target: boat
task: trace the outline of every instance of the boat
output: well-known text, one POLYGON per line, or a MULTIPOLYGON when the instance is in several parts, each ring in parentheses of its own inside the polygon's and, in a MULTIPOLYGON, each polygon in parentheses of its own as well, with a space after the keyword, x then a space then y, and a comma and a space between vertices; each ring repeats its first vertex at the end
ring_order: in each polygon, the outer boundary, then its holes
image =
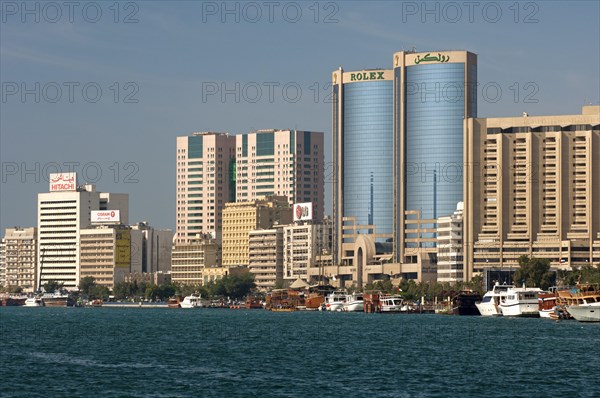
POLYGON ((507 290, 505 299, 501 301, 500 306, 503 316, 522 317, 539 317, 538 302, 538 294, 543 291, 538 288, 528 288, 524 286, 520 288, 513 287, 507 290))
POLYGON ((544 318, 553 319, 552 314, 557 312, 558 308, 557 303, 557 295, 555 291, 549 291, 547 292, 540 292, 538 295, 538 310, 540 318, 544 318))
POLYGON ((598 307, 600 302, 600 284, 578 284, 574 287, 565 288, 557 290, 557 305, 566 310, 568 314, 577 320, 583 322, 597 322, 600 315, 600 308, 598 307))
POLYGON ((60 291, 58 290, 52 293, 47 292, 43 294, 41 298, 45 306, 50 307, 72 307, 75 305, 75 301, 71 295, 66 291, 60 291))
POLYGON ((346 299, 342 306, 342 311, 347 312, 364 312, 364 308, 363 293, 353 293, 346 296, 346 299))
POLYGON ((35 297, 28 297, 25 301, 24 306, 29 307, 40 307, 44 306, 44 303, 41 297, 33 296, 35 297))
POLYGON ((181 300, 177 297, 173 298, 168 299, 167 303, 167 307, 170 308, 181 308, 180 301, 181 300))
POLYGON ((577 305, 569 306, 567 309, 570 314, 579 322, 600 322, 600 302, 595 302, 589 303, 585 302, 587 303, 577 305))
POLYGON ((262 300, 258 297, 253 295, 248 295, 245 301, 245 305, 244 305, 246 309, 263 309, 264 307, 262 300))
POLYGON ((334 291, 328 295, 325 301, 325 307, 327 311, 341 311, 346 300, 347 296, 347 291, 334 291))
POLYGON ((183 302, 182 300, 179 304, 181 308, 202 308, 203 306, 202 302, 201 301, 201 295, 196 295, 192 294, 192 295, 184 297, 183 302))
POLYGON ((477 292, 469 290, 462 290, 451 299, 452 307, 450 313, 454 315, 469 316, 473 316, 480 315, 480 313, 475 303, 482 300, 481 294, 477 292))
POLYGON ((485 293, 481 300, 475 303, 475 305, 479 311, 482 316, 501 316, 502 314, 500 307, 500 302, 506 297, 506 293, 509 288, 514 288, 514 285, 508 285, 506 284, 500 285, 497 281, 493 289, 485 293))
POLYGON ((104 302, 100 299, 95 299, 89 302, 88 301, 88 305, 92 307, 102 307, 103 303, 104 302))
POLYGON ((3 297, 2 297, 0 301, 2 306, 21 306, 25 305, 25 301, 27 300, 27 296, 11 296, 7 295, 3 297))
POLYGON ((398 313, 403 312, 403 309, 405 310, 404 312, 408 312, 408 307, 404 308, 405 306, 403 297, 397 296, 391 296, 385 295, 380 297, 380 313, 398 313))
POLYGON ((289 312, 298 310, 301 307, 305 306, 304 300, 300 293, 292 289, 277 289, 270 292, 266 297, 265 309, 275 312, 289 312))

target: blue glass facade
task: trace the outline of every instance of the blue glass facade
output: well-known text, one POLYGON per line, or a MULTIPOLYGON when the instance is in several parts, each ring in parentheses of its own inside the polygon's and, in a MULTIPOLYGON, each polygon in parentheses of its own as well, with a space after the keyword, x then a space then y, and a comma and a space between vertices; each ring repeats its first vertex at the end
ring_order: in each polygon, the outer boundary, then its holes
MULTIPOLYGON (((405 186, 406 210, 421 210, 421 219, 432 219, 452 214, 458 202, 463 200, 463 120, 465 116, 465 63, 449 63, 412 66, 406 67, 405 172, 405 186)), ((471 113, 476 113, 476 104, 472 104, 471 113)), ((423 237, 435 237, 434 233, 423 237)))
POLYGON ((355 218, 358 225, 375 224, 377 234, 392 234, 393 188, 393 81, 379 81, 345 84, 343 98, 343 216, 355 218))

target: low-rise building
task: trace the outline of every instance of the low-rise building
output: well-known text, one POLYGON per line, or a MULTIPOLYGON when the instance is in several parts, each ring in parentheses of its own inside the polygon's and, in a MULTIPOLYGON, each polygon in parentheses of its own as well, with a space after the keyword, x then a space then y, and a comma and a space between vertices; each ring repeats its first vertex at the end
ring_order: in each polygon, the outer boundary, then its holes
POLYGON ((206 239, 191 240, 187 243, 177 243, 173 246, 171 262, 171 278, 174 283, 194 285, 203 285, 205 268, 217 266, 217 246, 213 239, 206 237, 206 239))
POLYGON ((313 224, 309 222, 283 226, 284 242, 283 279, 292 282, 299 278, 308 282, 309 278, 309 269, 317 264, 322 256, 330 254, 331 244, 330 238, 331 234, 331 223, 325 224, 321 223, 313 224))
POLYGON ((80 279, 87 277, 93 277, 98 285, 105 286, 110 289, 114 288, 115 283, 122 282, 126 274, 130 273, 131 255, 131 238, 129 226, 117 225, 104 225, 80 230, 80 279))

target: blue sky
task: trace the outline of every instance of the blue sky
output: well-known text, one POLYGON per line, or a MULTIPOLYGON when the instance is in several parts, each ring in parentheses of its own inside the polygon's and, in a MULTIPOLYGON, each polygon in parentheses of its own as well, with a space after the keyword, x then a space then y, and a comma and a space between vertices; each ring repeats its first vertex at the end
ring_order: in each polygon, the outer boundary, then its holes
POLYGON ((197 131, 223 131, 235 134, 263 128, 293 128, 326 132, 326 163, 331 159, 331 108, 327 100, 327 85, 334 69, 391 68, 393 52, 414 47, 419 51, 464 49, 477 53, 479 87, 500 87, 503 93, 493 101, 479 89, 479 117, 519 115, 526 110, 530 115, 579 113, 583 104, 600 102, 600 2, 476 2, 471 10, 461 2, 274 2, 250 2, 139 1, 127 2, 75 2, 71 10, 61 2, 2 2, 0 26, 0 76, 2 91, 0 115, 0 154, 2 165, 0 192, 0 228, 36 225, 36 194, 48 190, 45 172, 73 164, 80 178, 95 182, 100 191, 130 193, 130 222, 148 220, 153 226, 171 228, 175 225, 175 137, 197 131), (237 92, 239 99, 230 93, 221 98, 221 87, 237 92), (217 88, 220 92, 212 95, 208 90, 217 88))

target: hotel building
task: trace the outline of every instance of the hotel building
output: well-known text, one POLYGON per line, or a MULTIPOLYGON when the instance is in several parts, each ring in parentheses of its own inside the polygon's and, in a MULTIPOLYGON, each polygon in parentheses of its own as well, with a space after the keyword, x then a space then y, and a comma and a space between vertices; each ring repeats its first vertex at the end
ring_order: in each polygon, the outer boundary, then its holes
POLYGON ((66 289, 77 289, 80 277, 80 230, 91 226, 91 211, 96 210, 118 210, 120 214, 120 221, 126 225, 128 221, 128 194, 103 193, 96 191, 95 185, 89 184, 78 186, 75 173, 59 173, 50 175, 50 193, 38 193, 38 251, 37 249, 39 283, 43 285, 50 280, 54 280, 63 283, 66 289))
POLYGON ((255 132, 236 136, 236 201, 241 202, 254 200, 262 197, 274 195, 288 197, 290 204, 297 203, 312 202, 313 206, 315 219, 322 219, 324 212, 324 134, 320 132, 315 132, 291 130, 260 130, 255 132))
POLYGON ((289 203, 289 199, 284 196, 272 196, 266 198, 243 202, 231 203, 227 203, 223 211, 222 267, 230 267, 247 266, 249 263, 249 255, 248 248, 250 231, 258 229, 271 229, 275 224, 283 225, 291 223, 292 219, 292 208, 289 203))
POLYGON ((493 118, 471 118, 466 121, 469 144, 465 179, 472 183, 466 184, 465 219, 465 262, 468 266, 466 279, 470 279, 472 274, 486 270, 505 270, 518 267, 518 258, 523 255, 550 259, 553 270, 600 264, 600 106, 584 106, 581 115, 532 116, 493 118))
POLYGON ((0 244, 0 286, 7 287, 20 287, 24 292, 29 293, 34 291, 36 285, 37 273, 37 269, 36 265, 37 259, 37 228, 33 227, 24 228, 18 227, 6 228, 4 237, 0 244))
POLYGON ((235 201, 235 137, 224 133, 200 132, 187 136, 177 137, 177 165, 176 182, 177 186, 176 229, 175 244, 186 243, 204 234, 209 234, 219 243, 221 239, 222 211, 225 203, 235 201))

